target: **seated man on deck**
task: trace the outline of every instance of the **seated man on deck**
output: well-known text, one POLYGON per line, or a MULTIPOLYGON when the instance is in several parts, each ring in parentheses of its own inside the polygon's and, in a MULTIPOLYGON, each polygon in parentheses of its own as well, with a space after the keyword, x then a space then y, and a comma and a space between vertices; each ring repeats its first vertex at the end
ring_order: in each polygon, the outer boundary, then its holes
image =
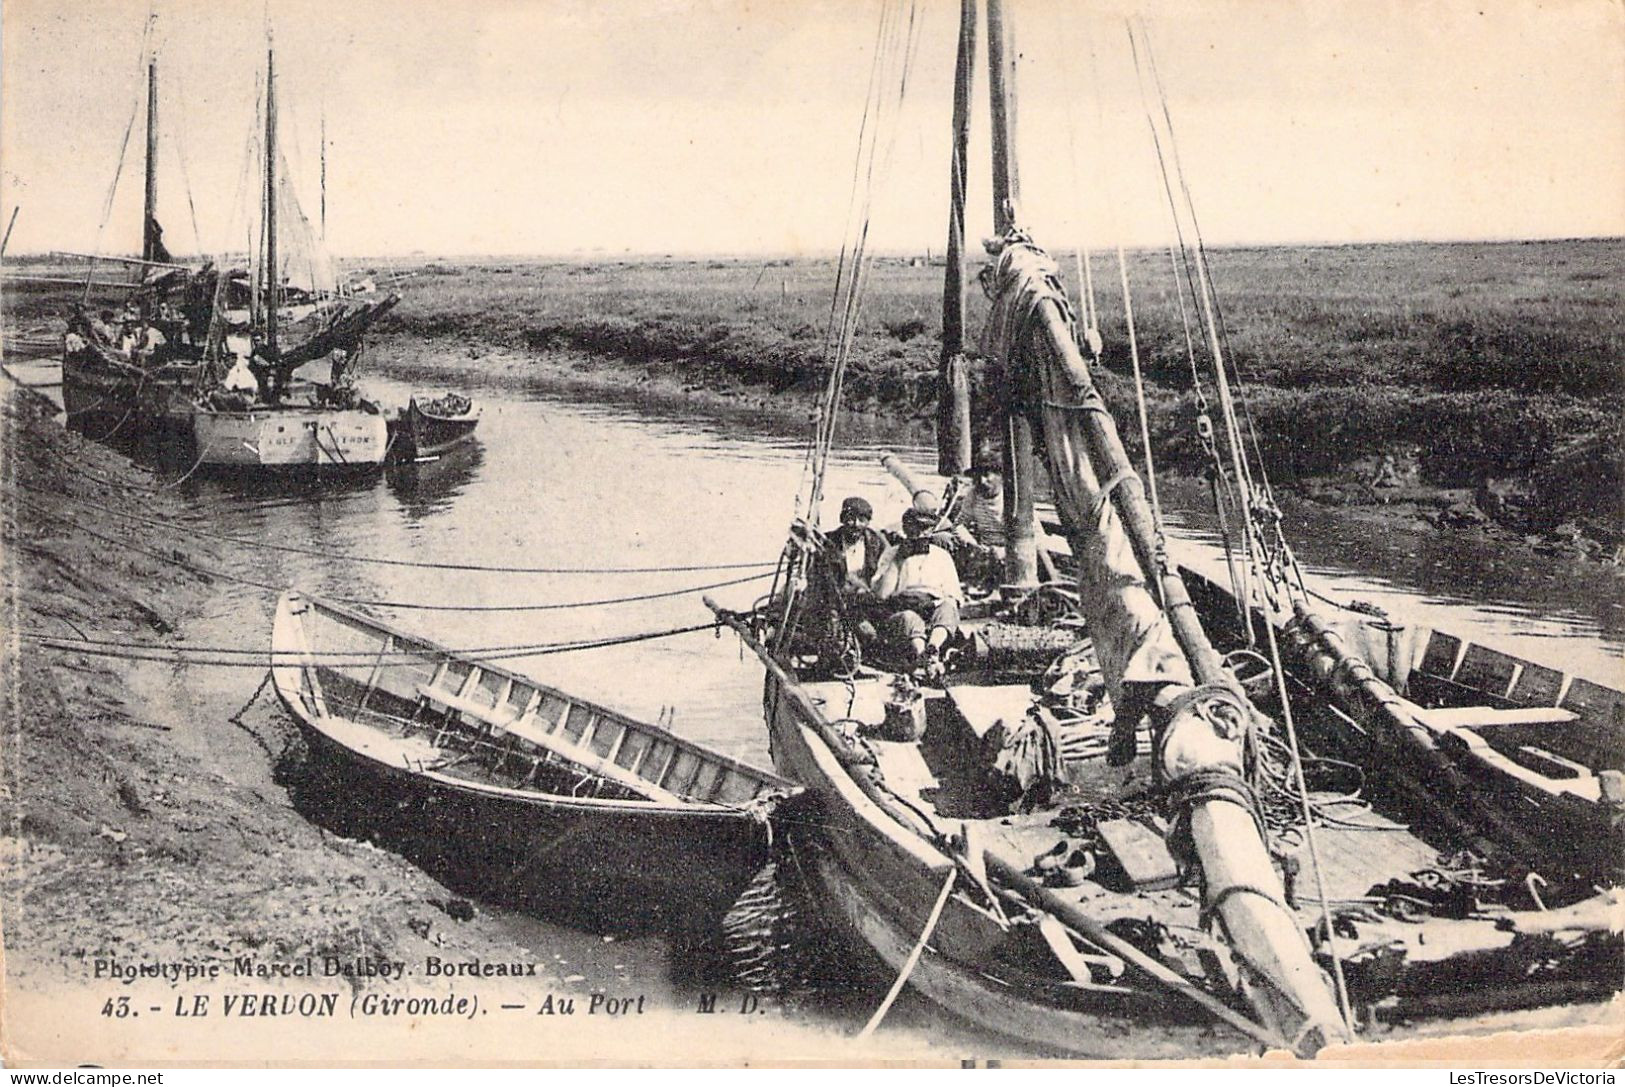
POLYGON ((955 564, 949 553, 923 535, 935 525, 936 518, 915 508, 904 513, 902 525, 907 538, 892 548, 881 561, 874 580, 874 595, 880 602, 878 608, 886 617, 882 624, 882 634, 909 643, 914 657, 929 673, 941 673, 940 650, 958 632, 963 592, 955 564))
POLYGON ((853 596, 867 596, 887 547, 886 539, 872 527, 873 509, 869 501, 857 496, 845 498, 841 507, 839 526, 826 537, 829 557, 841 582, 842 593, 853 596))

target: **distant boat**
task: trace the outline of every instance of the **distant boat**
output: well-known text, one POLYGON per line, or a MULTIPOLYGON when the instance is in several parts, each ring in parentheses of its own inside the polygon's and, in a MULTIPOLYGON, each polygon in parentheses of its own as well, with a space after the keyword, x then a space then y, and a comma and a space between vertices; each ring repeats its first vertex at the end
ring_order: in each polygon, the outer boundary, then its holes
POLYGON ((726 909, 766 858, 768 812, 794 788, 781 779, 670 732, 582 700, 471 655, 463 655, 336 604, 290 591, 279 601, 272 638, 272 675, 277 694, 307 736, 314 759, 337 774, 339 793, 361 801, 396 830, 433 836, 495 886, 517 883, 534 895, 593 910, 615 908, 627 922, 713 919, 726 909))
POLYGON ((359 396, 352 381, 367 329, 399 300, 397 295, 364 302, 287 286, 283 281, 284 264, 278 260, 278 203, 294 199, 279 183, 274 50, 267 49, 264 176, 258 275, 228 277, 226 293, 218 291, 211 360, 199 395, 190 412, 199 466, 238 469, 314 469, 330 471, 376 470, 384 463, 388 449, 387 424, 380 406, 359 396), (250 366, 258 383, 257 394, 231 391, 222 347, 255 360, 250 366), (329 365, 326 382, 297 381, 294 374, 301 366, 325 359, 329 365), (245 295, 240 309, 229 296, 220 315, 221 293, 245 295))
POLYGON ((82 307, 70 319, 63 354, 63 392, 70 420, 102 420, 105 431, 177 433, 194 440, 197 468, 375 470, 383 461, 388 440, 381 410, 355 392, 352 380, 369 328, 400 300, 394 293, 372 297, 344 289, 304 223, 292 191, 278 174, 274 53, 268 50, 263 165, 258 241, 246 267, 217 269, 211 261, 192 266, 172 261, 156 218, 157 67, 148 67, 148 154, 144 240, 142 258, 91 257, 135 265, 142 273, 122 307, 95 312, 82 307), (305 234, 284 246, 278 227, 280 204, 305 234), (295 370, 324 359, 331 364, 326 381, 297 380, 295 370), (327 282, 295 287, 286 277, 297 269, 327 282), (229 380, 234 355, 244 360, 235 381, 229 380))
POLYGON ((413 394, 406 407, 390 420, 390 460, 408 462, 440 457, 459 444, 472 438, 480 418, 481 409, 470 399, 454 392, 436 396, 413 394))

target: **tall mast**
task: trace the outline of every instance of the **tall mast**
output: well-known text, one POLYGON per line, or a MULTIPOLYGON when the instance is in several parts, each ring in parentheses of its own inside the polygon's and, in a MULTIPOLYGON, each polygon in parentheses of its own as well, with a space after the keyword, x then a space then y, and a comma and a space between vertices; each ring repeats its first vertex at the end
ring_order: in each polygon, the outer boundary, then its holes
POLYGON ((276 244, 276 193, 275 188, 276 130, 276 113, 274 79, 274 49, 267 48, 264 215, 263 219, 265 262, 266 347, 268 356, 273 362, 277 354, 277 310, 278 278, 276 244))
POLYGON ((995 231, 1002 237, 1016 222, 1015 210, 1020 201, 1019 172, 1015 157, 1016 110, 1015 51, 1013 47, 1013 33, 1006 18, 1002 0, 987 0, 988 37, 988 60, 990 76, 990 97, 994 216, 995 231))
POLYGON ((321 239, 325 244, 326 232, 326 157, 325 102, 321 117, 320 138, 320 227, 321 239))
POLYGON ((143 228, 142 261, 153 261, 158 259, 158 242, 156 217, 158 136, 157 93, 156 58, 148 60, 147 133, 145 175, 145 195, 143 228))
POLYGON ((938 471, 941 476, 961 475, 970 467, 972 460, 968 369, 965 357, 965 271, 964 246, 968 156, 978 14, 977 0, 962 0, 953 109, 953 144, 951 164, 951 204, 945 258, 943 305, 943 332, 939 376, 938 415, 938 471))
MULTIPOLYGON (((1007 392, 1005 399, 1003 446, 1004 490, 1003 520, 1006 538, 1004 581, 1011 586, 1035 586, 1038 582, 1038 563, 1034 503, 1036 468, 1032 419, 1012 406, 1013 397, 1007 392)), ((994 223, 996 237, 1004 237, 1015 224, 1015 206, 1019 198, 1019 179, 1014 158, 1015 103, 1014 54, 1002 0, 987 0, 989 86, 990 102, 994 223)))

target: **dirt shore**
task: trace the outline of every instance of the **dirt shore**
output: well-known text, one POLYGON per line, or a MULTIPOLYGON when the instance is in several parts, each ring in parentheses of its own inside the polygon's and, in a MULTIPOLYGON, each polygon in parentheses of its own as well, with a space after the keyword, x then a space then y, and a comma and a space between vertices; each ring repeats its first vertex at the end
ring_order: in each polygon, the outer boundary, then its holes
MULTIPOLYGON (((422 961, 427 955, 508 962, 529 957, 506 927, 393 854, 322 830, 295 811, 283 777, 298 760, 298 733, 267 690, 237 716, 262 674, 257 668, 232 669, 224 682, 203 682, 193 668, 46 649, 34 640, 38 635, 81 636, 120 643, 185 645, 189 626, 215 591, 205 570, 241 565, 242 557, 187 536, 182 499, 159 489, 126 459, 51 422, 49 409, 7 381, 4 391, 4 572, 8 613, 0 703, 5 718, 3 884, 7 1025, 13 1032, 30 996, 80 989, 125 992, 97 975, 96 963, 232 959, 247 954, 264 961, 422 961), (152 516, 171 526, 141 530, 142 555, 96 536, 125 536, 116 514, 152 516)), ((267 628, 257 621, 211 626, 208 638, 246 651, 266 648, 267 628)), ((27 1040, 4 1038, 8 1057, 28 1060, 27 1040)))

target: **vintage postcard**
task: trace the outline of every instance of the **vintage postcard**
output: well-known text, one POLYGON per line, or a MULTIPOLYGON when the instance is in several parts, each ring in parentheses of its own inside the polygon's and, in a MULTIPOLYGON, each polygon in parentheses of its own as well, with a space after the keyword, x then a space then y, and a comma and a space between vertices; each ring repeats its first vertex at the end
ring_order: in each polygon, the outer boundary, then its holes
POLYGON ((1625 9, 1612 0, 1429 3, 1061 0, 505 0, 9 1, 0 74, 4 621, 0 1055, 8 1066, 957 1064, 962 1061, 1611 1068, 1621 1057, 1625 930, 1625 413, 1625 9))

